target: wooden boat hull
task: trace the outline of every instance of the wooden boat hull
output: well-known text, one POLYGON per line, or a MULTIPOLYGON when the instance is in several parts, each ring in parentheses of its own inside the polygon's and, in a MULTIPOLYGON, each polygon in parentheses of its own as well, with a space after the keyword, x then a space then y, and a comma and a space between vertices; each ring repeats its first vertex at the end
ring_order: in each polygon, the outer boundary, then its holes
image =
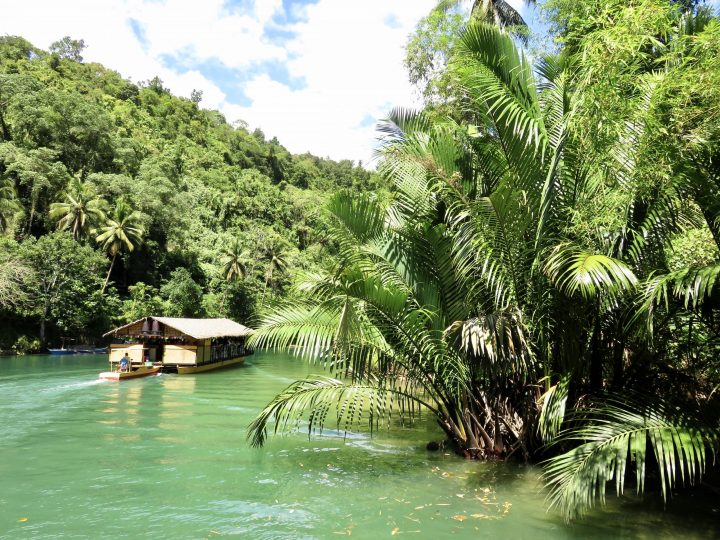
POLYGON ((245 357, 237 357, 221 361, 193 366, 178 366, 177 368, 178 374, 191 374, 204 372, 227 367, 239 365, 243 364, 245 360, 245 357))
POLYGON ((118 381, 154 375, 160 372, 161 368, 160 366, 147 367, 143 366, 129 372, 115 372, 117 371, 99 373, 101 379, 113 381, 118 381))

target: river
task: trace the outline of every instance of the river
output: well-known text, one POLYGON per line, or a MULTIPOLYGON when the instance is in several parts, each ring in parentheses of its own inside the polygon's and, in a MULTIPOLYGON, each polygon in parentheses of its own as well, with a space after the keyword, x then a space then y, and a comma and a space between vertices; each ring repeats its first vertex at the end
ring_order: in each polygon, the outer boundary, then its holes
POLYGON ((665 512, 657 496, 644 504, 629 497, 609 501, 608 507, 573 525, 565 525, 555 511, 547 513, 537 468, 513 464, 469 462, 450 454, 425 451, 427 441, 442 437, 430 418, 370 435, 307 437, 306 432, 271 438, 264 449, 251 449, 245 441, 245 427, 266 402, 289 383, 321 369, 282 354, 258 352, 243 367, 189 376, 165 375, 116 383, 97 381, 97 373, 106 368, 106 356, 33 356, 0 358, 0 539, 34 538, 219 538, 223 536, 258 539, 335 538, 351 535, 356 538, 503 538, 507 539, 642 538, 707 538, 720 535, 716 503, 686 496, 673 501, 665 512))

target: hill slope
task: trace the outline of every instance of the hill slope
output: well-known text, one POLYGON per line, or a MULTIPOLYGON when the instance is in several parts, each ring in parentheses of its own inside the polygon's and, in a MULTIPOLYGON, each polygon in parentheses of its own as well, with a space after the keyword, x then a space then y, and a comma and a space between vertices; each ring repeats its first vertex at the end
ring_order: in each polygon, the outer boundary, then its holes
POLYGON ((246 321, 272 296, 281 296, 294 270, 319 266, 323 255, 322 217, 319 210, 328 193, 340 188, 377 189, 377 176, 348 161, 337 162, 308 155, 292 155, 275 139, 267 141, 261 131, 250 132, 240 123, 231 126, 219 112, 200 109, 196 92, 193 100, 172 96, 157 78, 137 85, 99 64, 79 62, 80 56, 66 49, 50 53, 37 49, 21 37, 1 37, 0 44, 0 224, 4 232, 0 248, 0 315, 5 323, 0 348, 31 348, 29 343, 39 337, 55 342, 60 334, 93 341, 108 326, 149 312, 180 316, 226 315, 246 321), (118 205, 127 209, 142 235, 131 252, 127 244, 103 245, 95 240, 118 211, 118 205), (110 262, 114 257, 107 290, 100 294, 110 262), (86 214, 86 223, 74 218, 86 214))

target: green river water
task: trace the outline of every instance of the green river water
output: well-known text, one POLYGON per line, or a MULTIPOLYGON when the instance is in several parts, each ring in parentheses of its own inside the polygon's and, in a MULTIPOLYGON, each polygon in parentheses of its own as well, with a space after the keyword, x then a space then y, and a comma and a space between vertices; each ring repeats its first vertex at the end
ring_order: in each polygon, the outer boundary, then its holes
POLYGON ((0 358, 0 538, 216 538, 227 536, 258 539, 307 538, 440 538, 556 539, 575 538, 710 538, 720 534, 718 503, 688 496, 675 499, 665 512, 661 502, 642 504, 629 498, 611 501, 605 510, 567 527, 555 512, 547 513, 536 468, 517 465, 469 462, 450 454, 426 452, 425 444, 442 436, 429 418, 410 427, 398 427, 375 434, 315 437, 309 441, 305 432, 271 439, 264 449, 250 449, 245 440, 245 428, 262 406, 287 384, 319 369, 283 354, 257 353, 243 367, 189 376, 165 375, 116 383, 97 381, 97 373, 106 368, 106 356, 36 356, 0 358))

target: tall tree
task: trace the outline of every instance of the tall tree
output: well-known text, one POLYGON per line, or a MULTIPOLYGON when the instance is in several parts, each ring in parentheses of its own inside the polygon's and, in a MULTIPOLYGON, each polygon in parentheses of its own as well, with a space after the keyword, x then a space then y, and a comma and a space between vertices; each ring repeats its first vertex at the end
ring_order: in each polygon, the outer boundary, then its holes
POLYGON ((20 246, 18 259, 32 271, 27 277, 26 287, 30 297, 25 310, 31 315, 39 319, 41 343, 46 344, 48 322, 62 332, 81 332, 93 326, 101 316, 101 299, 98 290, 106 261, 102 254, 87 246, 78 245, 67 232, 54 232, 36 239, 32 238, 25 240, 20 246))
POLYGON ((264 304, 265 297, 268 286, 273 285, 275 274, 285 272, 288 266, 287 253, 287 248, 286 244, 278 239, 273 238, 263 248, 263 255, 267 262, 264 278, 264 284, 263 293, 261 299, 261 308, 264 304))
POLYGON ((58 153, 47 148, 40 148, 28 150, 10 142, 0 143, 0 161, 4 163, 6 177, 15 180, 20 198, 28 203, 29 209, 24 229, 25 233, 30 232, 38 214, 43 214, 52 199, 66 181, 68 177, 67 171, 63 163, 58 160, 58 153))
POLYGON ((143 215, 139 212, 135 211, 121 198, 117 203, 113 213, 104 226, 99 228, 100 233, 96 238, 96 242, 100 244, 107 253, 112 257, 110 267, 101 290, 103 294, 110 278, 113 267, 118 254, 125 250, 131 253, 141 242, 145 231, 142 225, 143 215))
POLYGON ((203 291, 199 284, 194 280, 189 271, 185 268, 177 268, 172 273, 169 280, 161 286, 160 293, 166 300, 166 311, 169 316, 180 317, 198 317, 203 315, 203 305, 202 303, 203 291))
POLYGON ((83 39, 77 40, 73 39, 69 36, 66 36, 61 39, 52 43, 49 48, 50 52, 56 54, 61 58, 78 62, 83 62, 82 52, 87 47, 83 39))
POLYGON ((3 256, 0 260, 0 309, 16 309, 24 305, 29 298, 28 286, 33 282, 32 268, 16 257, 8 256, 3 256))
POLYGON ((7 179, 0 179, 0 232, 4 232, 7 230, 13 216, 22 209, 15 196, 15 190, 11 181, 7 179))
MULTIPOLYGON (((471 15, 472 19, 497 25, 502 28, 508 27, 511 29, 519 27, 526 28, 527 24, 519 12, 510 3, 505 0, 472 0, 471 15)), ((465 0, 440 0, 434 9, 447 12, 465 2, 465 0)), ((532 5, 536 3, 536 0, 524 0, 524 5, 532 5)))

